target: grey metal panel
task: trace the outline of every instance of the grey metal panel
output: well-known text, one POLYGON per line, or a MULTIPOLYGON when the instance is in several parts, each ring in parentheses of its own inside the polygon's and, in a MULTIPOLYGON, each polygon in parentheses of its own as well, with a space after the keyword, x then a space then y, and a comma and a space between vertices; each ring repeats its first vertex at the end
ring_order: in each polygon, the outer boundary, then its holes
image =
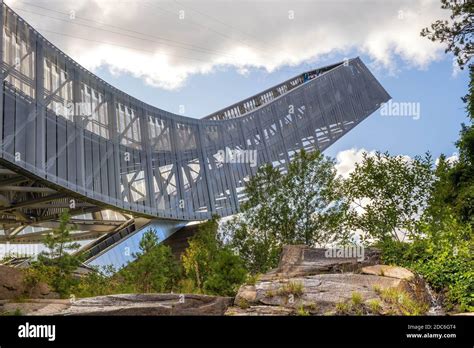
POLYGON ((57 116, 53 113, 49 111, 46 111, 46 171, 48 179, 52 181, 57 181, 57 165, 56 167, 57 159, 57 137, 56 120, 57 116))
POLYGON ((87 132, 84 132, 83 139, 83 143, 84 165, 84 171, 85 185, 86 195, 92 196, 93 188, 93 173, 94 169, 93 162, 93 146, 91 136, 91 134, 87 132))
POLYGON ((76 147, 78 142, 77 133, 77 126, 72 122, 67 122, 66 126, 67 146, 67 180, 70 188, 76 191, 77 183, 77 166, 76 147))
POLYGON ((75 67, 73 71, 73 83, 72 87, 73 99, 73 104, 75 109, 73 113, 73 119, 75 131, 75 151, 76 153, 74 157, 76 164, 76 177, 77 191, 81 193, 85 194, 86 185, 85 184, 85 171, 84 140, 84 118, 76 112, 81 104, 82 100, 80 83, 81 75, 80 71, 75 67))
POLYGON ((110 92, 105 95, 106 100, 107 114, 109 129, 110 142, 108 144, 108 150, 113 152, 108 164, 109 174, 109 192, 112 194, 111 197, 116 206, 123 207, 123 202, 121 198, 121 191, 120 184, 121 176, 117 173, 120 173, 120 158, 119 141, 117 132, 116 117, 116 104, 114 95, 110 92))
POLYGON ((15 95, 5 95, 4 100, 4 114, 3 118, 4 122, 4 144, 3 149, 4 153, 9 154, 11 159, 14 155, 14 148, 15 120, 15 116, 16 100, 15 95))
POLYGON ((156 202, 154 196, 153 174, 152 163, 152 155, 150 141, 148 134, 147 121, 147 117, 144 110, 140 108, 140 129, 142 137, 142 147, 145 151, 144 168, 145 182, 150 183, 146 187, 146 207, 148 212, 156 210, 156 202))
POLYGON ((67 123, 66 119, 62 117, 58 117, 57 120, 57 173, 58 177, 62 179, 66 182, 68 181, 67 174, 67 123))
POLYGON ((108 203, 110 201, 109 197, 108 179, 109 181, 108 174, 108 161, 109 155, 107 151, 107 141, 105 138, 99 137, 99 146, 100 154, 99 158, 100 162, 100 176, 101 194, 102 198, 103 196, 104 201, 108 203))
POLYGON ((100 145, 100 141, 99 137, 92 133, 88 133, 90 134, 91 144, 92 166, 92 183, 93 181, 92 188, 94 194, 102 194, 102 188, 101 183, 102 185, 100 174, 101 176, 101 160, 100 145))

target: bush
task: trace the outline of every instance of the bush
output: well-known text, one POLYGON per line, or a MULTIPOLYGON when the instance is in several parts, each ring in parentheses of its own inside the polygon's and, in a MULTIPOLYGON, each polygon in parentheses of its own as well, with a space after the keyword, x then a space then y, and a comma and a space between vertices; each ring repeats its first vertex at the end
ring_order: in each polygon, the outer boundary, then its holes
POLYGON ((112 266, 108 266, 101 269, 96 269, 81 277, 79 281, 72 291, 74 296, 79 298, 99 296, 121 293, 130 293, 134 292, 135 288, 133 285, 124 281, 123 277, 118 274, 114 274, 115 271, 112 266))
POLYGON ((240 257, 232 252, 219 238, 218 233, 218 222, 217 218, 213 218, 199 227, 197 234, 189 240, 189 246, 182 256, 182 260, 185 276, 193 282, 193 288, 199 292, 225 296, 234 296, 239 286, 244 283, 247 278, 247 272, 240 257))
POLYGON ((220 251, 211 265, 211 274, 205 282, 204 284, 204 288, 207 293, 224 296, 234 296, 238 290, 239 286, 247 280, 247 273, 240 258, 229 250, 224 249, 220 251))
POLYGON ((145 293, 154 292, 168 292, 177 287, 180 276, 180 270, 178 265, 172 254, 170 247, 160 244, 148 247, 147 252, 143 251, 136 260, 128 265, 124 269, 120 270, 116 276, 123 278, 127 292, 141 292, 145 293))
POLYGON ((80 264, 79 258, 71 253, 78 248, 79 244, 73 242, 70 233, 73 227, 70 223, 70 214, 66 211, 61 214, 59 227, 47 235, 44 240, 44 244, 48 249, 40 253, 37 261, 33 262, 31 267, 25 271, 27 285, 31 288, 39 282, 43 282, 49 285, 63 297, 70 297, 73 288, 79 283, 79 279, 72 274, 80 264))
POLYGON ((461 223, 451 216, 447 215, 435 222, 426 222, 421 225, 422 236, 410 243, 387 240, 377 245, 382 249, 382 258, 385 263, 394 264, 409 268, 421 274, 431 287, 445 293, 444 305, 449 310, 474 311, 474 263, 472 253, 473 246, 472 229, 469 224, 461 223))

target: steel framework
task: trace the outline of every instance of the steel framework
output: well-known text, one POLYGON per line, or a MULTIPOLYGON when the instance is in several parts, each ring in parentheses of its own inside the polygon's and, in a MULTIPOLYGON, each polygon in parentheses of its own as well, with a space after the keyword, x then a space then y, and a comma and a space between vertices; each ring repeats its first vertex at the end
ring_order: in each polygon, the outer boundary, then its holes
POLYGON ((298 149, 323 151, 391 98, 358 57, 305 73, 202 119, 194 119, 171 113, 149 105, 115 88, 82 67, 47 40, 6 5, 1 3, 0 27, 4 28, 0 47, 2 88, 0 96, 0 223, 3 228, 0 241, 37 242, 46 231, 28 235, 21 232, 26 226, 54 227, 62 210, 70 209, 73 215, 90 214, 95 218, 80 222, 82 233, 75 236, 79 239, 94 239, 101 235, 118 231, 131 216, 180 221, 205 220, 215 214, 226 216, 236 213, 244 197, 244 185, 262 164, 270 163, 284 171, 298 149), (229 149, 238 153, 255 152, 256 166, 248 161, 233 163, 222 159, 222 152, 229 149), (116 221, 100 218, 105 208, 120 212, 127 218, 116 221))

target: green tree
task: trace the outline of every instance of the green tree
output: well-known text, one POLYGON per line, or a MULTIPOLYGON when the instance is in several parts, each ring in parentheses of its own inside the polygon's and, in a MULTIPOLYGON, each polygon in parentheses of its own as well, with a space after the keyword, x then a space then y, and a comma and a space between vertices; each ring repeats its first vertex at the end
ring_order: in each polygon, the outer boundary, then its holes
POLYGON ((229 241, 229 245, 244 259, 248 268, 252 273, 263 272, 276 265, 282 246, 286 244, 305 244, 310 246, 323 245, 327 243, 349 238, 343 224, 347 209, 347 205, 340 192, 340 180, 337 176, 333 161, 317 151, 309 153, 303 150, 296 154, 293 160, 289 165, 287 173, 283 174, 277 169, 269 165, 260 168, 255 175, 247 184, 245 190, 247 201, 241 205, 241 215, 224 226, 224 233, 229 241))
POLYGON ((224 248, 219 251, 215 258, 211 261, 210 268, 211 271, 204 283, 204 288, 206 293, 223 296, 235 296, 240 285, 245 282, 247 276, 247 272, 240 257, 236 255, 228 248, 224 248))
POLYGON ((462 221, 470 223, 474 228, 474 128, 472 123, 474 119, 474 65, 470 64, 470 80, 469 91, 467 95, 464 99, 466 103, 466 110, 469 118, 470 124, 461 124, 460 139, 455 143, 459 151, 459 158, 449 171, 445 179, 450 186, 450 188, 443 197, 445 203, 452 207, 453 211, 458 217, 462 221))
POLYGON ((210 264, 220 248, 220 242, 217 235, 218 225, 218 217, 213 217, 213 218, 200 225, 196 234, 188 240, 189 245, 181 257, 185 275, 193 281, 197 289, 202 293, 204 289, 204 283, 210 273, 210 264))
POLYGON ((252 223, 244 223, 241 218, 233 218, 232 220, 223 225, 223 234, 229 239, 229 247, 238 252, 239 256, 243 259, 246 267, 251 274, 263 273, 277 265, 280 257, 282 246, 275 234, 261 227, 258 229, 251 227, 252 223))
POLYGON ((50 233, 45 236, 43 243, 49 249, 40 253, 37 260, 27 272, 27 279, 32 283, 39 281, 43 281, 47 283, 62 296, 70 296, 73 287, 78 284, 78 278, 73 275, 73 273, 81 263, 79 258, 72 253, 79 248, 80 244, 74 243, 70 233, 74 226, 70 222, 70 214, 66 211, 60 215, 59 226, 50 233))
POLYGON ((48 248, 48 251, 40 253, 39 257, 47 262, 55 264, 62 262, 65 256, 70 255, 70 251, 76 250, 81 246, 77 243, 74 243, 70 233, 74 229, 74 225, 70 223, 70 216, 69 212, 65 211, 60 215, 59 222, 59 227, 52 230, 52 232, 46 235, 43 241, 44 246, 48 248))
POLYGON ((141 255, 145 254, 150 251, 159 244, 158 238, 154 230, 150 229, 146 231, 145 231, 141 238, 139 242, 139 252, 132 255, 136 258, 140 257, 141 255))
POLYGON ((424 28, 420 34, 431 40, 446 44, 446 53, 450 52, 454 54, 461 69, 469 65, 470 81, 467 95, 461 99, 465 102, 469 124, 463 124, 460 133, 460 137, 456 144, 459 150, 459 161, 450 168, 444 178, 443 191, 438 193, 438 201, 448 205, 460 220, 469 223, 474 227, 474 129, 472 124, 474 116, 474 98, 473 94, 474 84, 474 65, 470 63, 474 50, 473 38, 474 28, 474 3, 470 1, 441 0, 441 8, 451 11, 450 20, 438 20, 433 23, 430 28, 424 28))
POLYGON ((246 279, 247 272, 240 257, 232 252, 230 248, 225 245, 221 239, 218 232, 219 224, 218 219, 215 215, 212 219, 199 226, 198 231, 189 241, 189 246, 182 256, 182 260, 185 276, 194 283, 194 288, 201 293, 208 293, 217 295, 234 296, 238 288, 246 279))
POLYGON ((365 153, 361 162, 357 163, 354 170, 344 184, 344 191, 354 209, 351 215, 350 222, 353 229, 360 229, 363 233, 362 238, 383 241, 389 239, 399 240, 401 231, 411 236, 418 232, 417 226, 420 217, 428 203, 435 179, 432 168, 433 164, 429 153, 423 157, 418 156, 413 159, 408 159, 401 156, 391 156, 387 153, 378 152, 373 156, 365 153))
POLYGON ((153 292, 167 292, 172 290, 177 284, 180 277, 179 267, 172 254, 170 247, 158 243, 158 239, 154 230, 150 229, 144 233, 139 243, 139 247, 140 251, 134 254, 135 260, 119 271, 119 276, 123 277, 125 282, 135 291, 144 293, 153 292))
POLYGON ((445 52, 452 52, 457 59, 458 64, 461 68, 469 62, 474 52, 473 38, 474 26, 474 3, 471 1, 449 0, 441 0, 441 8, 447 10, 451 10, 450 20, 438 20, 431 24, 429 28, 422 28, 421 35, 433 41, 437 41, 446 44, 446 48, 445 52))
POLYGON ((414 270, 419 274, 437 291, 443 294, 442 298, 445 309, 460 311, 474 311, 474 259, 472 255, 474 248, 473 230, 469 224, 458 221, 450 212, 449 206, 434 219, 421 220, 419 226, 420 232, 410 243, 388 240, 381 244, 383 261, 388 264, 397 264, 414 270))

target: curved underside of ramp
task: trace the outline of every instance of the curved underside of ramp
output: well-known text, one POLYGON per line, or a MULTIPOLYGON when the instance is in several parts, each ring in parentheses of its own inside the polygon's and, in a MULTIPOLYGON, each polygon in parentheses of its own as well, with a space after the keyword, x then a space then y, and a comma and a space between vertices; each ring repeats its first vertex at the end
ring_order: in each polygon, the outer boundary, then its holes
POLYGON ((325 149, 380 107, 391 98, 358 57, 353 59, 305 73, 202 119, 194 119, 171 113, 149 105, 115 88, 85 69, 49 42, 8 7, 2 3, 3 45, 0 45, 2 61, 1 70, 3 85, 0 103, 0 221, 5 232, 0 239, 33 242, 40 240, 45 232, 19 233, 26 226, 54 227, 62 210, 69 209, 73 215, 92 214, 95 218, 90 221, 76 219, 81 227, 82 235, 77 234, 77 239, 92 239, 101 234, 119 231, 127 221, 98 218, 100 212, 109 209, 131 216, 178 221, 204 220, 215 214, 226 216, 236 213, 244 196, 244 185, 262 164, 270 163, 284 170, 298 149, 310 151, 325 149))

